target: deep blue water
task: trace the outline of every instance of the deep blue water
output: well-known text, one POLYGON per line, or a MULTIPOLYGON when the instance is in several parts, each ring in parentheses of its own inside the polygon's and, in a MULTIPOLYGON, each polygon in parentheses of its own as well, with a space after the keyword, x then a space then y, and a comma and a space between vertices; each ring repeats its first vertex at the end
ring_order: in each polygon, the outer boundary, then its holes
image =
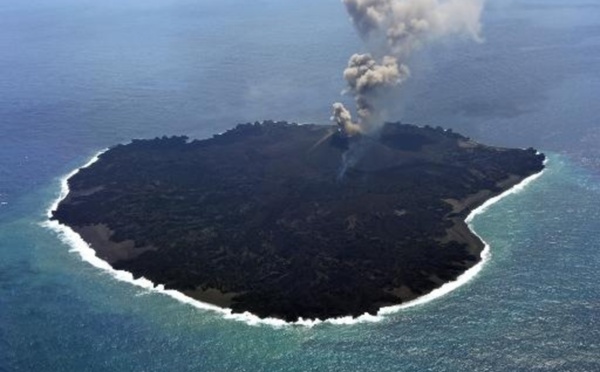
POLYGON ((413 123, 449 126, 482 142, 507 146, 534 146, 550 154, 549 170, 523 192, 504 199, 474 220, 475 229, 492 247, 492 258, 475 280, 435 302, 387 316, 381 323, 346 326, 291 327, 278 329, 235 322, 118 281, 79 259, 54 233, 40 226, 49 203, 59 194, 59 178, 87 161, 98 150, 130 139, 182 133, 201 139, 241 122, 268 119, 326 123, 331 102, 339 99, 343 84, 341 72, 352 52, 364 50, 338 0, 218 0, 104 0, 0 0, 0 371, 185 371, 189 370, 442 371, 595 371, 600 370, 600 130, 600 4, 587 0, 489 0, 484 17, 485 44, 452 43, 425 49, 412 61, 414 77, 394 101, 391 117, 413 123))

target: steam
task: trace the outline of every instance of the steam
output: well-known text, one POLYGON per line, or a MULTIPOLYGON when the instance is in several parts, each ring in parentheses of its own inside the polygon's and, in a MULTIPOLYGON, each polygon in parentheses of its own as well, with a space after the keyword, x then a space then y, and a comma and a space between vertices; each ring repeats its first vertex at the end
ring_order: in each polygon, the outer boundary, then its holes
POLYGON ((354 96, 357 108, 357 121, 353 120, 350 111, 340 103, 334 103, 332 119, 346 135, 351 136, 359 132, 369 133, 376 130, 383 122, 384 110, 379 106, 380 98, 391 90, 401 85, 411 74, 406 62, 414 51, 426 44, 453 35, 460 35, 480 42, 481 23, 480 19, 483 8, 483 0, 342 0, 345 5, 353 23, 361 36, 373 50, 373 54, 356 54, 351 57, 343 75, 349 87, 344 91, 354 96))
POLYGON ((354 135, 362 131, 361 130, 360 126, 352 121, 352 117, 350 112, 344 106, 344 105, 338 102, 333 104, 333 114, 331 118, 332 121, 335 121, 339 128, 345 133, 350 136, 354 135))

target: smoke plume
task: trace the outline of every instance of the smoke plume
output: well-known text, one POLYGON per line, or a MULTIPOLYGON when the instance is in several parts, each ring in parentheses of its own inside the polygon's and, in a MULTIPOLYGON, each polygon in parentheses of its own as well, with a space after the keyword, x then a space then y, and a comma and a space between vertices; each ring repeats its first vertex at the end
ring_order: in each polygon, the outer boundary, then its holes
POLYGON ((354 96, 357 108, 357 120, 353 120, 350 111, 340 103, 334 103, 332 119, 346 135, 351 136, 359 132, 373 132, 383 123, 383 108, 379 107, 380 98, 392 89, 399 86, 410 77, 410 71, 406 64, 412 53, 423 45, 453 35, 463 35, 479 42, 481 27, 480 21, 484 0, 343 0, 352 21, 362 38, 372 50, 372 54, 356 54, 351 57, 343 75, 349 87, 344 91, 354 96))

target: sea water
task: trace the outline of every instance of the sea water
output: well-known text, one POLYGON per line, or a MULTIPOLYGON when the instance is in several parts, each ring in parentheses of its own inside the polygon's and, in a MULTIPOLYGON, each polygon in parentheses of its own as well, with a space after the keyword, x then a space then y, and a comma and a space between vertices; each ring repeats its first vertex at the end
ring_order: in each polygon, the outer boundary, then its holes
POLYGON ((490 245, 490 257, 477 276, 455 290, 428 303, 384 315, 379 321, 351 325, 321 324, 314 327, 251 325, 182 303, 168 296, 130 285, 89 264, 45 224, 47 209, 60 194, 62 177, 83 164, 101 149, 132 139, 184 133, 202 139, 240 122, 269 119, 325 123, 331 102, 339 99, 343 84, 340 73, 351 53, 364 50, 338 1, 309 0, 221 1, 14 1, 0 0, 0 307, 0 371, 229 370, 372 370, 376 371, 541 370, 590 371, 600 370, 600 207, 599 105, 600 87, 600 6, 584 1, 488 1, 484 19, 485 44, 455 42, 425 49, 412 61, 414 76, 389 114, 408 122, 447 126, 481 141, 498 145, 538 148, 549 155, 548 170, 519 193, 509 195, 472 220, 473 229, 490 245))

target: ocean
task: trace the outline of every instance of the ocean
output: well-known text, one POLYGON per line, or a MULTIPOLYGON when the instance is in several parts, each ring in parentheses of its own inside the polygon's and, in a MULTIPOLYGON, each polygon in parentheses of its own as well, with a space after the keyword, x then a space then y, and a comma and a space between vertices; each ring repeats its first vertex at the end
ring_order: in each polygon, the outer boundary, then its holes
POLYGON ((74 247, 45 225, 47 210, 61 193, 61 179, 105 148, 137 138, 182 134, 203 139, 239 123, 267 119, 327 123, 332 102, 341 100, 351 106, 351 98, 339 96, 344 84, 341 73, 351 53, 366 51, 338 0, 263 0, 252 2, 240 0, 109 0, 101 2, 86 0, 0 0, 0 297, 0 371, 297 371, 520 371, 600 371, 600 186, 600 4, 585 0, 488 0, 484 15, 483 44, 455 40, 423 49, 410 61, 414 76, 390 104, 389 118, 406 122, 448 127, 490 145, 537 148, 549 156, 546 172, 519 192, 507 196, 473 218, 472 227, 490 246, 490 256, 475 277, 456 289, 429 302, 384 315, 375 322, 276 327, 268 324, 249 324, 124 282, 83 260, 74 247))

